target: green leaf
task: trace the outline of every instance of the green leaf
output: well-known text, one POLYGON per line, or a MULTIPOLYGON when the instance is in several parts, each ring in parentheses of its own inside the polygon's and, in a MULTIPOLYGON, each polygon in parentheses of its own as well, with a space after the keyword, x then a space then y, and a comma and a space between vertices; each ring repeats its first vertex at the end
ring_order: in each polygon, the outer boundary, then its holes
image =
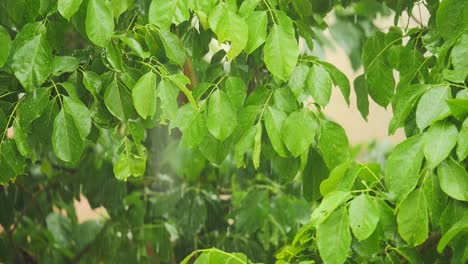
POLYGON ((336 166, 349 160, 350 156, 348 139, 344 130, 340 125, 334 122, 330 121, 326 121, 321 124, 321 131, 320 136, 318 142, 318 147, 329 169, 333 170, 336 166))
POLYGON ((79 65, 80 61, 74 57, 68 56, 56 56, 55 58, 54 56, 53 67, 53 74, 54 76, 58 76, 64 73, 70 73, 75 71, 79 65))
POLYGON ((368 39, 364 45, 362 57, 365 71, 365 77, 369 95, 373 98, 376 103, 384 107, 388 105, 393 95, 395 83, 393 76, 392 68, 387 63, 385 59, 386 50, 387 46, 384 39, 385 35, 381 32, 378 32, 368 39))
POLYGON ((257 133, 257 128, 256 126, 252 126, 249 130, 245 132, 245 133, 237 143, 235 147, 235 152, 234 157, 236 164, 239 168, 243 163, 243 157, 245 153, 249 151, 252 147, 254 143, 255 137, 256 131, 257 133))
POLYGON ((324 107, 329 103, 331 95, 332 81, 331 77, 326 69, 319 65, 314 65, 310 68, 307 80, 307 85, 311 95, 315 102, 321 106, 324 107))
POLYGON ((238 110, 243 106, 245 99, 247 95, 247 87, 245 83, 242 79, 238 77, 234 77, 230 76, 225 81, 226 93, 228 96, 233 106, 236 110, 238 110))
POLYGON ((439 226, 440 217, 447 204, 447 197, 442 191, 439 181, 438 176, 432 172, 428 172, 425 177, 423 184, 422 191, 423 191, 427 201, 429 217, 433 226, 439 226))
MULTIPOLYGON (((147 156, 145 151, 138 155, 127 151, 122 151, 115 162, 113 170, 116 178, 120 180, 126 181, 128 177, 132 176, 137 177, 144 175, 146 168, 146 164, 147 156)), ((129 140, 125 138, 124 140, 129 140)))
POLYGON ((438 175, 441 189, 449 196, 457 200, 468 201, 468 174, 463 166, 458 163, 451 158, 449 158, 440 164, 437 170, 438 175))
POLYGON ((29 92, 41 85, 49 76, 52 72, 53 68, 53 60, 51 48, 47 42, 45 34, 39 34, 25 41, 21 46, 17 48, 13 56, 13 60, 12 67, 15 75, 28 93, 29 92))
POLYGON ((324 263, 337 264, 345 263, 351 244, 352 239, 350 230, 349 229, 349 218, 346 210, 344 207, 336 211, 325 221, 317 227, 317 246, 321 257, 324 263))
POLYGON ((273 147, 278 154, 283 157, 287 157, 288 155, 283 142, 282 137, 283 126, 285 119, 286 121, 287 115, 283 112, 278 110, 272 107, 268 107, 264 117, 265 119, 265 126, 267 134, 270 140, 273 147))
POLYGON ((421 98, 418 104, 416 112, 416 122, 420 130, 422 130, 430 125, 436 121, 441 120, 450 115, 450 110, 446 102, 446 99, 451 99, 451 92, 450 87, 446 86, 441 86, 433 88, 425 93, 421 98))
POLYGON ((313 212, 311 216, 311 223, 315 226, 320 224, 326 220, 337 208, 351 198, 353 196, 349 193, 351 192, 334 191, 327 194, 323 199, 319 205, 313 212))
POLYGON ((10 52, 11 48, 11 39, 9 34, 7 30, 2 26, 0 26, 0 43, 2 43, 2 49, 0 49, 0 69, 6 63, 9 57, 10 52))
POLYGON ((17 147, 17 149, 22 156, 27 157, 31 152, 29 145, 28 138, 28 134, 26 130, 26 128, 22 127, 20 122, 19 119, 15 119, 13 123, 13 129, 14 133, 13 137, 17 147))
POLYGON ((183 22, 189 19, 190 15, 187 0, 153 0, 150 5, 148 15, 149 13, 149 23, 154 24, 163 29, 169 29, 170 25, 173 24, 178 25, 183 22))
POLYGON ((423 151, 426 158, 428 167, 433 168, 437 167, 440 163, 448 157, 451 151, 455 146, 457 142, 458 131, 455 125, 448 121, 439 121, 431 126, 428 130, 424 135, 424 144, 423 151))
POLYGON ((50 89, 41 88, 37 88, 26 94, 21 102, 18 107, 17 111, 20 122, 22 127, 28 127, 35 120, 40 117, 47 106, 47 104, 49 101, 50 93, 50 89))
POLYGON ((429 86, 421 84, 417 84, 413 85, 405 85, 398 88, 395 95, 392 100, 393 116, 389 126, 389 134, 394 134, 397 128, 403 127, 407 118, 413 110, 417 103, 419 99, 429 88, 429 86))
POLYGON ((409 194, 401 203, 399 209, 398 216, 397 214, 398 231, 402 238, 407 242, 412 245, 417 246, 423 243, 427 239, 429 231, 428 226, 428 214, 426 198, 423 193, 420 189, 416 189, 409 194))
MULTIPOLYGON (((468 33, 464 32, 458 40, 451 52, 451 56, 453 67, 456 70, 464 70, 466 71, 468 67, 468 63, 463 58, 467 56, 468 56, 468 33)), ((468 12, 465 12, 465 16, 468 17, 468 12)), ((468 29, 468 23, 465 24, 467 25, 466 29, 468 29)))
MULTIPOLYGON (((226 158, 230 151, 231 143, 230 141, 226 141, 222 142, 213 137, 212 135, 206 132, 206 120, 204 120, 199 123, 204 126, 204 130, 206 135, 204 139, 200 145, 199 144, 199 149, 203 156, 208 160, 216 165, 220 165, 226 158)), ((200 137, 198 135, 196 139, 194 135, 195 140, 200 137)))
POLYGON ((171 60, 177 64, 182 67, 184 65, 186 58, 185 50, 182 44, 180 39, 174 34, 171 32, 167 30, 159 30, 161 41, 163 44, 166 54, 167 57, 171 60))
POLYGON ((197 146, 202 143, 207 133, 206 116, 199 111, 194 109, 191 105, 187 104, 179 109, 177 117, 175 122, 183 124, 183 127, 179 126, 179 127, 183 133, 182 138, 182 143, 185 147, 192 148, 197 146))
POLYGON ((288 87, 283 87, 285 88, 281 88, 275 89, 275 90, 273 94, 274 104, 276 108, 287 113, 290 113, 297 110, 298 108, 297 102, 295 97, 294 95, 288 87))
POLYGON ((59 12, 62 16, 68 20, 78 11, 80 6, 82 2, 82 0, 58 0, 57 3, 57 8, 59 12))
POLYGON ((449 40, 456 37, 468 28, 468 3, 464 1, 452 0, 443 0, 437 9, 436 18, 436 22, 439 33, 447 40, 449 40))
POLYGON ((287 149, 291 152, 294 157, 297 157, 309 148, 309 147, 314 140, 315 134, 318 128, 317 122, 310 110, 303 109, 292 113, 287 118, 284 122, 283 127, 282 137, 287 149))
POLYGON ((263 220, 268 217, 270 203, 269 198, 268 192, 263 190, 253 190, 248 192, 246 196, 242 200, 239 208, 235 209, 236 212, 235 217, 235 226, 237 230, 241 233, 247 234, 251 234, 258 230, 262 225, 263 220))
POLYGON ((83 72, 83 83, 85 87, 93 96, 97 96, 100 93, 102 85, 102 81, 99 75, 96 73, 92 71, 85 71, 87 72, 83 72))
POLYGON ((463 122, 461 130, 458 136, 457 143, 456 153, 458 157, 459 160, 461 161, 465 160, 468 155, 468 118, 463 122))
POLYGON ((451 99, 447 100, 447 103, 453 116, 458 119, 460 120, 464 120, 468 115, 468 99, 461 98, 457 98, 455 99, 451 99))
POLYGON ((82 138, 86 138, 89 134, 91 130, 91 120, 90 113, 87 107, 83 103, 83 102, 75 98, 63 96, 63 106, 66 112, 70 114, 72 117, 76 126, 78 129, 82 138))
POLYGON ((448 244, 454 238, 463 231, 468 230, 468 215, 464 215, 464 217, 462 218, 451 227, 443 236, 440 240, 437 246, 437 251, 442 254, 445 248, 448 244))
MULTIPOLYGON (((17 149, 14 141, 10 140, 6 140, 0 143, 0 149, 0 184, 7 184, 10 180, 14 180, 17 176, 23 173, 26 165, 26 161, 24 157, 21 156, 17 149)), ((3 112, 0 109, 0 119, 4 118, 3 112)))
POLYGON ((314 201, 320 198, 320 183, 329 175, 329 171, 325 163, 320 155, 316 150, 312 148, 309 152, 308 161, 302 173, 302 192, 305 199, 309 201, 314 201))
POLYGON ((298 64, 293 71, 290 78, 288 82, 288 85, 293 93, 295 95, 298 102, 302 102, 306 99, 304 95, 303 97, 305 84, 309 73, 309 67, 306 65, 302 64, 298 64))
POLYGON ((217 16, 213 18, 211 14, 209 19, 210 25, 212 29, 216 34, 219 42, 231 41, 230 50, 227 52, 227 56, 228 60, 231 60, 238 56, 246 46, 248 38, 248 26, 243 18, 224 7, 224 4, 219 4, 220 8, 216 8, 222 10, 218 12, 212 11, 217 16), (219 12, 221 12, 221 17, 218 17, 219 12))
POLYGON ((365 77, 364 75, 359 75, 354 81, 354 87, 356 95, 357 105, 357 107, 362 117, 366 120, 369 113, 369 108, 368 91, 366 82, 365 77))
POLYGON ((335 86, 338 86, 346 101, 349 107, 350 101, 350 84, 348 79, 345 74, 333 65, 329 63, 325 62, 320 62, 321 65, 328 71, 332 78, 333 82, 335 86))
POLYGON ((117 37, 119 39, 129 47, 133 52, 135 54, 140 57, 144 59, 149 57, 150 55, 150 53, 144 50, 140 43, 136 40, 133 38, 122 35, 118 35, 114 36, 117 37))
POLYGON ((385 181, 387 186, 390 199, 400 201, 414 189, 419 179, 419 173, 424 155, 422 150, 423 144, 423 137, 419 135, 407 139, 396 146, 388 158, 385 167, 385 181))
POLYGON ((239 9, 239 15, 243 16, 241 17, 246 17, 250 16, 258 5, 260 1, 261 0, 245 0, 247 1, 243 1, 239 9))
POLYGON ((142 118, 146 119, 151 118, 154 116, 156 109, 156 75, 151 71, 142 76, 135 85, 132 91, 133 103, 137 112, 142 118))
POLYGON ((173 84, 170 80, 163 79, 158 85, 157 91, 157 97, 160 99, 162 112, 161 117, 161 121, 163 122, 167 119, 174 120, 177 114, 178 106, 177 98, 180 91, 178 87, 173 84))
POLYGON ((284 81, 288 80, 297 63, 299 52, 298 44, 294 35, 284 29, 278 25, 274 24, 268 36, 264 48, 264 61, 268 70, 276 77, 284 81))
POLYGON ((84 148, 84 144, 80 129, 74 118, 70 112, 64 107, 58 114, 55 118, 54 121, 52 136, 52 144, 54 151, 58 158, 66 162, 74 162, 79 160, 84 148))
POLYGON ((111 5, 113 10, 114 18, 118 20, 121 15, 132 5, 133 1, 134 0, 111 0, 111 5))
POLYGON ((329 176, 320 183, 320 193, 324 196, 333 191, 350 191, 351 188, 357 176, 356 174, 349 173, 354 165, 353 162, 349 161, 341 164, 337 166, 330 172, 329 176))
POLYGON ((352 230, 355 237, 360 241, 361 241, 367 238, 373 233, 377 226, 380 216, 380 212, 378 206, 373 198, 365 194, 361 194, 352 200, 349 207, 350 226, 352 230))
POLYGON ((134 111, 132 99, 132 96, 128 90, 123 86, 118 84, 117 80, 114 79, 107 87, 104 96, 104 102, 107 107, 112 114, 120 120, 124 121, 128 120, 134 111))
POLYGON ((256 125, 257 129, 254 140, 253 157, 253 164, 255 169, 258 169, 260 164, 261 144, 262 134, 263 128, 261 124, 261 122, 260 122, 256 125))
POLYGON ((122 56, 122 52, 118 46, 112 41, 110 41, 106 47, 106 58, 112 68, 119 72, 124 72, 123 65, 122 56))
POLYGON ((208 129, 213 136, 218 139, 222 141, 231 135, 235 128, 237 123, 237 115, 235 109, 232 104, 228 96, 223 90, 217 90, 213 92, 209 99, 208 111, 207 124, 208 129))
POLYGON ((105 0, 90 0, 88 4, 87 11, 86 19, 85 23, 87 35, 91 42, 98 46, 102 47, 106 47, 109 41, 114 33, 114 18, 112 12, 104 1, 105 0))
MULTIPOLYGON (((246 21, 248 28, 248 38, 245 49, 246 54, 248 55, 255 51, 258 47, 264 43, 267 37, 267 24, 268 20, 266 11, 255 11, 247 17, 246 21)), ((254 0, 257 1, 259 0, 254 0)))

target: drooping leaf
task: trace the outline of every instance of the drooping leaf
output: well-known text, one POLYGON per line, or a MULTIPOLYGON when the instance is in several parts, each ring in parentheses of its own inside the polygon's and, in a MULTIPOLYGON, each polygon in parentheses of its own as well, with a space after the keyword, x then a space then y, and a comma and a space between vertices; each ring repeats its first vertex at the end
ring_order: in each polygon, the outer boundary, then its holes
POLYGON ((349 228, 349 219, 347 211, 344 207, 331 214, 329 218, 322 223, 317 228, 317 246, 321 257, 325 263, 329 263, 338 264, 343 263, 346 261, 352 238, 349 228))
POLYGON ((445 39, 449 40, 458 36, 461 32, 465 31, 468 27, 468 20, 466 19, 468 16, 468 5, 465 1, 449 0, 443 0, 437 10, 436 17, 436 22, 438 30, 445 39))
POLYGON ((174 120, 176 116, 178 108, 177 98, 180 91, 178 87, 174 85, 171 81, 164 79, 158 84, 157 93, 157 97, 160 99, 162 112, 161 117, 162 122, 165 122, 165 119, 174 120))
POLYGON ((374 100, 378 104, 384 107, 388 105, 393 95, 395 83, 393 76, 392 69, 386 61, 385 56, 387 46, 384 39, 385 35, 381 32, 378 32, 368 39, 364 45, 362 57, 365 70, 365 78, 369 94, 374 100))
POLYGON ((245 132, 237 143, 235 147, 235 152, 234 157, 236 164, 238 167, 242 165, 243 165, 243 158, 244 154, 251 150, 254 143, 255 137, 256 131, 257 133, 257 127, 253 125, 250 129, 245 132))
POLYGON ((223 90, 217 90, 213 92, 209 100, 208 111, 207 123, 208 129, 213 136, 222 141, 231 135, 236 126, 237 122, 237 115, 235 109, 232 104, 228 96, 223 90))
POLYGON ((2 49, 0 49, 0 69, 7 61, 10 53, 11 47, 11 39, 9 34, 7 30, 2 26, 0 26, 0 43, 2 43, 2 49))
POLYGON ((460 161, 465 160, 468 155, 468 118, 463 122, 462 127, 458 136, 457 143, 456 153, 460 161))
POLYGON ((284 112, 278 110, 272 107, 268 107, 265 113, 265 125, 266 131, 273 147, 278 154, 283 157, 287 157, 287 152, 284 145, 282 138, 283 125, 285 120, 286 120, 287 116, 284 112))
POLYGON ((468 201, 468 174, 465 168, 451 158, 449 158, 440 164, 437 170, 438 175, 441 189, 449 196, 457 200, 468 201))
POLYGON ((412 111, 416 105, 419 99, 430 87, 425 85, 419 84, 414 85, 408 85, 402 86, 398 88, 395 95, 392 100, 393 116, 390 122, 389 129, 389 134, 394 134, 397 128, 405 126, 405 122, 412 111))
POLYGON ((329 171, 323 159, 319 153, 313 147, 309 152, 308 161, 302 173, 302 191, 303 195, 306 200, 311 201, 319 199, 321 195, 320 192, 320 183, 329 175, 329 171))
POLYGON ((118 84, 117 80, 113 80, 106 89, 104 96, 104 100, 105 104, 110 112, 121 121, 125 121, 130 118, 130 117, 134 111, 131 93, 123 86, 118 84))
MULTIPOLYGON (((17 149, 14 141, 10 140, 5 140, 0 143, 0 184, 7 184, 10 180, 14 180, 17 176, 23 173, 26 165, 26 159, 22 156, 20 154, 17 149)), ((4 115, 3 113, 0 109, 0 115, 4 115)), ((0 120, 3 117, 0 116, 0 120)))
POLYGON ((338 165, 347 161, 350 157, 349 146, 348 139, 344 130, 340 125, 334 122, 330 121, 326 121, 321 124, 321 131, 320 136, 318 142, 318 147, 329 169, 332 170, 338 165))
POLYGON ((149 13, 149 23, 154 24, 158 26, 163 29, 168 29, 172 23, 173 24, 177 25, 189 19, 190 15, 188 7, 188 4, 186 0, 153 0, 150 5, 148 15, 149 13))
MULTIPOLYGON (((137 154, 131 152, 127 150, 120 153, 114 165, 113 170, 116 178, 120 180, 126 181, 130 176, 137 177, 141 176, 145 173, 146 167, 146 162, 147 158, 146 151, 142 151, 141 153, 137 154)), ((128 140, 127 138, 123 140, 128 140)))
POLYGON ((183 133, 182 136, 182 143, 185 147, 192 148, 197 146, 202 143, 207 133, 206 116, 198 110, 195 110, 191 105, 187 104, 178 110, 177 118, 174 121, 175 125, 179 127, 183 133))
POLYGON ((230 41, 230 48, 227 54, 228 60, 231 60, 238 56, 246 46, 248 37, 248 26, 245 20, 241 17, 224 6, 224 4, 220 4, 217 8, 220 12, 213 11, 212 13, 215 17, 210 16, 209 20, 210 26, 217 36, 219 42, 230 41))
POLYGON ((83 83, 86 89, 90 92, 95 96, 97 96, 101 90, 102 86, 102 81, 99 75, 92 71, 85 71, 87 72, 83 72, 83 83))
POLYGON ((53 67, 53 74, 54 76, 58 76, 64 73, 69 73, 74 72, 77 68, 80 62, 77 58, 70 56, 56 56, 55 58, 54 56, 53 67))
POLYGON ((314 101, 321 106, 324 107, 328 104, 331 96, 332 80, 327 70, 320 65, 315 65, 310 68, 309 73, 307 79, 307 85, 314 101))
POLYGON ((455 146, 457 142, 458 130, 454 124, 446 120, 447 121, 440 121, 432 125, 424 135, 424 145, 423 149, 424 155, 427 161, 427 165, 431 168, 434 168, 447 158, 451 151, 455 146))
POLYGON ((332 78, 333 82, 335 86, 338 86, 348 105, 349 107, 350 101, 350 84, 348 79, 344 73, 342 72, 332 64, 325 62, 321 62, 321 65, 328 71, 332 78))
POLYGON ((114 18, 112 12, 104 0, 90 0, 88 4, 87 10, 86 21, 86 32, 89 39, 96 45, 102 47, 106 47, 110 39, 114 33, 114 18))
POLYGON ((66 112, 70 114, 73 119, 75 124, 78 129, 80 134, 83 139, 87 137, 91 130, 91 118, 90 113, 87 107, 83 103, 83 102, 75 98, 63 96, 63 108, 66 112))
POLYGON ((35 120, 40 117, 47 106, 47 104, 49 101, 50 89, 41 88, 37 88, 26 94, 21 102, 18 107, 17 114, 18 112, 18 117, 22 126, 27 127, 35 120))
POLYGON ((261 124, 261 122, 260 122, 256 125, 257 129, 254 140, 254 145, 252 157, 253 159, 253 164, 255 169, 258 169, 260 165, 260 159, 262 140, 262 134, 263 128, 261 124))
POLYGON ((314 139, 318 126, 317 122, 315 118, 310 110, 303 109, 292 113, 288 116, 284 122, 283 127, 282 137, 287 149, 291 152, 294 157, 297 157, 309 148, 314 139))
POLYGON ((82 0, 58 0, 57 3, 57 8, 59 12, 62 16, 68 20, 77 12, 82 2, 82 0))
POLYGON ((357 107, 362 117, 366 120, 369 113, 369 109, 368 92, 367 86, 364 75, 359 75, 354 81, 354 87, 356 95, 357 105, 357 107))
POLYGON ((268 35, 264 48, 264 57, 263 59, 269 71, 276 77, 284 81, 288 80, 295 67, 297 63, 299 52, 298 44, 295 38, 294 34, 292 34, 280 26, 275 24, 268 35))
POLYGON ((156 75, 151 71, 141 77, 135 85, 132 90, 133 103, 138 114, 144 119, 151 118, 154 116, 156 109, 156 75))
POLYGON ((183 66, 185 62, 186 58, 186 56, 184 48, 182 45, 181 41, 176 35, 171 32, 167 30, 159 30, 161 41, 163 44, 166 54, 167 57, 174 62, 180 66, 183 66))
POLYGON ((356 238, 360 241, 368 238, 375 230, 380 217, 380 212, 378 207, 375 201, 369 196, 365 194, 361 194, 353 199, 350 204, 349 209, 350 226, 353 233, 356 238))
POLYGON ((45 34, 39 34, 25 41, 21 46, 17 48, 13 56, 13 61, 12 66, 14 73, 25 89, 29 92, 33 89, 41 85, 49 76, 52 72, 53 62, 51 47, 47 42, 45 34))
POLYGON ((144 59, 149 57, 150 55, 150 53, 144 50, 141 44, 135 39, 134 38, 123 35, 116 35, 115 37, 119 39, 129 47, 134 54, 144 59))
POLYGON ((428 222, 427 202, 423 192, 419 189, 416 189, 409 194, 401 203, 397 217, 398 227, 398 231, 402 238, 407 242, 412 245, 416 246, 421 244, 427 239, 429 231, 428 222))
POLYGON ((429 218, 433 226, 438 226, 440 217, 443 211, 447 204, 447 197, 441 189, 440 184, 438 177, 435 173, 430 172, 426 174, 423 184, 422 189, 426 198, 428 209, 429 218))
POLYGON ((317 208, 313 212, 311 216, 311 223, 316 226, 320 224, 326 220, 337 208, 352 197, 351 192, 333 191, 335 192, 328 193, 323 199, 317 208))
POLYGON ((437 246, 437 252, 442 253, 450 241, 463 231, 468 230, 468 214, 467 214, 452 226, 443 236, 440 240, 437 246))
POLYGON ((453 116, 458 119, 460 120, 464 120, 468 115, 468 99, 461 98, 457 98, 455 99, 451 99, 447 100, 447 103, 453 116))
POLYGON ((254 11, 247 17, 246 21, 248 28, 248 39, 246 44, 245 51, 247 54, 251 54, 254 51, 261 45, 265 42, 267 35, 267 24, 268 20, 266 11, 254 11))
POLYGON ((304 96, 303 96, 305 89, 304 89, 309 72, 309 68, 307 65, 303 64, 298 64, 294 69, 292 73, 288 82, 288 85, 295 96, 298 102, 301 102, 305 100, 304 96))
POLYGON ((243 106, 245 99, 247 95, 247 87, 245 83, 242 79, 238 77, 234 77, 230 76, 225 81, 226 93, 228 96, 233 106, 236 110, 238 110, 243 106))
POLYGON ((341 164, 335 167, 330 173, 327 178, 323 180, 320 184, 320 193, 324 196, 334 191, 350 191, 351 188, 357 176, 356 174, 350 173, 353 166, 354 168, 354 163, 350 161, 341 164))
POLYGON ((421 98, 418 104, 416 112, 416 122, 420 130, 422 130, 434 122, 445 118, 450 115, 450 110, 446 102, 447 99, 451 99, 451 94, 450 87, 446 86, 442 86, 433 88, 424 94, 421 98))
MULTIPOLYGON (((461 36, 453 48, 451 52, 451 57, 453 66, 455 70, 465 70, 465 74, 468 67, 468 63, 462 59, 468 55, 468 33, 464 32, 461 36)), ((465 17, 468 16, 468 12, 465 12, 465 17)), ((468 23, 466 23, 466 27, 468 30, 468 23)), ((465 80, 464 78, 462 82, 465 80)), ((468 7, 468 5, 465 6, 468 7)))
POLYGON ((55 118, 53 127, 52 138, 52 145, 55 153, 57 157, 66 162, 76 162, 80 158, 84 148, 83 139, 79 127, 71 113, 70 114, 69 109, 63 108, 62 109, 55 118))
POLYGON ((415 188, 419 178, 419 173, 424 155, 422 150, 423 146, 423 139, 420 135, 409 138, 396 146, 388 158, 385 167, 385 182, 388 188, 389 196, 390 198, 398 201, 402 199, 415 188))

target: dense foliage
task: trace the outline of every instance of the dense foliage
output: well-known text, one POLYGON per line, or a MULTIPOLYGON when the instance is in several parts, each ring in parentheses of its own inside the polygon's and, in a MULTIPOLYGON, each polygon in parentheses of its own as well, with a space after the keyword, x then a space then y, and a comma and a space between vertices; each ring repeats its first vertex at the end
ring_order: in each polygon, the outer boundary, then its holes
POLYGON ((0 0, 0 207, 0 260, 9 263, 231 263, 372 263, 465 263, 468 259, 468 88, 466 84, 468 73, 468 1, 464 0, 294 0, 205 0, 0 0), (320 32, 326 28, 347 53, 355 69, 364 66, 364 74, 353 81, 359 110, 365 119, 369 112, 369 97, 383 108, 392 105, 393 117, 389 125, 390 134, 403 127, 407 137, 388 155, 375 160, 350 148, 344 129, 321 112, 330 102, 332 88, 338 87, 349 105, 350 83, 341 71, 317 55, 326 41, 320 32), (396 26, 402 14, 424 7, 430 12, 427 26, 379 29, 371 22, 379 15, 394 15, 396 26), (79 222, 72 201, 86 195, 93 207, 104 206, 109 214, 98 220, 79 222), (337 22, 329 26, 323 18, 333 11, 337 22), (227 44, 216 49, 212 41, 227 44))

